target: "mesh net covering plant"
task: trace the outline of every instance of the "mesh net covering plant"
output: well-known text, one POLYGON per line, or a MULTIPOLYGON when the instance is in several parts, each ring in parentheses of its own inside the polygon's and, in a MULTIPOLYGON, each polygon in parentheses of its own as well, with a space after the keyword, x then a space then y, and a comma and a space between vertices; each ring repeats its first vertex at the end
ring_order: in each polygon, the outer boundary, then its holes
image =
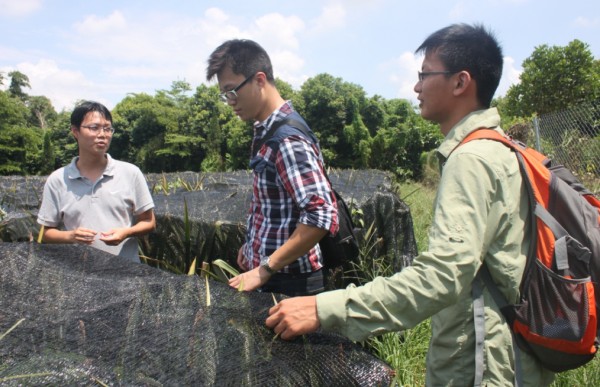
POLYGON ((0 243, 0 381, 1 385, 94 385, 169 386, 195 385, 268 386, 362 386, 390 385, 392 377, 392 369, 359 346, 337 335, 319 332, 288 342, 281 340, 263 325, 268 310, 274 303, 272 294, 239 292, 216 281, 208 280, 211 305, 207 305, 207 280, 198 276, 177 275, 145 265, 132 263, 91 248, 74 245, 42 245, 35 243, 0 243))
MULTIPOLYGON (((183 261, 177 264, 186 268, 195 257, 208 262, 218 259, 222 259, 237 267, 235 260, 245 234, 245 221, 251 201, 252 187, 252 173, 244 171, 209 174, 200 177, 186 173, 162 175, 148 175, 149 186, 153 187, 158 223, 157 231, 143 240, 142 245, 146 255, 156 258, 166 255, 179 257, 183 261), (202 190, 186 190, 177 182, 192 182, 202 190), (183 236, 187 222, 189 238, 183 236)), ((328 172, 333 185, 353 210, 355 221, 361 219, 363 232, 373 224, 378 242, 371 252, 375 256, 385 256, 391 266, 397 271, 411 264, 417 252, 410 209, 391 189, 391 178, 387 173, 375 170, 336 170, 328 172)))
MULTIPOLYGON (((157 227, 156 232, 139 239, 145 256, 170 264, 162 266, 172 271, 187 272, 193 259, 210 262, 216 259, 222 259, 237 267, 235 260, 245 234, 246 220, 252 193, 252 173, 247 171, 216 173, 198 173, 188 172, 146 175, 154 198, 157 227)), ((375 170, 333 170, 328 173, 333 185, 353 211, 356 225, 363 228, 357 235, 361 240, 361 234, 374 225, 374 246, 368 251, 371 257, 383 257, 396 272, 410 265, 417 252, 410 209, 391 189, 391 178, 386 172, 375 170)), ((39 228, 35 220, 41 199, 45 177, 29 177, 9 176, 0 178, 0 205, 8 214, 4 220, 0 219, 0 238, 6 242, 29 241, 36 237, 39 228)), ((149 264, 154 265, 156 261, 150 260, 149 264)), ((345 281, 338 281, 338 286, 345 281)))

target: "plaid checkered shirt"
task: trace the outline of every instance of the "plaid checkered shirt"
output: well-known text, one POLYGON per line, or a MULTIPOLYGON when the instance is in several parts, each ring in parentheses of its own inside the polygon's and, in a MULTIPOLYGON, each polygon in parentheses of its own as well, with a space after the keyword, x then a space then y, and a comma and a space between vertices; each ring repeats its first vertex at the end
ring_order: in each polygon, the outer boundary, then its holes
MULTIPOLYGON (((254 268, 265 262, 270 255, 289 239, 298 222, 337 233, 337 209, 330 185, 323 171, 323 163, 319 147, 300 135, 293 135, 282 139, 276 150, 265 144, 258 151, 254 160, 253 196, 247 224, 247 234, 243 252, 247 260, 249 268, 254 268)), ((322 267, 322 256, 318 244, 307 253, 283 269, 283 273, 306 273, 318 270, 322 267)), ((284 119, 293 112, 291 102, 287 101, 279 109, 274 111, 265 121, 254 123, 254 143, 264 137, 273 124, 284 119)))

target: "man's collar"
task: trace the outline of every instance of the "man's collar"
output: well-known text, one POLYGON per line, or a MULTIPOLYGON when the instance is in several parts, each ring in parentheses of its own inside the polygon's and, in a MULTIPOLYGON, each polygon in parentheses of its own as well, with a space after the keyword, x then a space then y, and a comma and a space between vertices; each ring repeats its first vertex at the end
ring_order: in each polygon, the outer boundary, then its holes
POLYGON ((437 151, 446 159, 456 146, 473 131, 480 128, 495 128, 500 126, 500 117, 496 108, 489 108, 486 109, 475 111, 466 116, 452 128, 438 148, 437 151))
POLYGON ((287 100, 279 107, 270 114, 265 120, 261 121, 257 121, 253 124, 254 128, 255 135, 260 136, 264 135, 273 124, 278 121, 283 119, 293 111, 291 100, 287 100))
MULTIPOLYGON (((78 179, 83 177, 77 167, 77 161, 79 160, 79 156, 75 156, 72 160, 66 167, 67 173, 68 178, 73 180, 78 179)), ((103 172, 103 176, 114 176, 115 166, 115 162, 113 158, 106 152, 105 157, 107 160, 107 164, 105 169, 103 172)))

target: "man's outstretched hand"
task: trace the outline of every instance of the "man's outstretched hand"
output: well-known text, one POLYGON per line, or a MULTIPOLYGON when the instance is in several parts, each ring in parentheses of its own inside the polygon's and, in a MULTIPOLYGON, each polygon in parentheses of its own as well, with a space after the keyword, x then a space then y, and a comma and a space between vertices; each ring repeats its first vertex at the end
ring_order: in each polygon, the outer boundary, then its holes
POLYGON ((269 310, 269 316, 266 320, 266 325, 270 328, 284 340, 290 340, 298 336, 314 332, 320 327, 320 323, 318 319, 316 303, 316 296, 306 296, 304 297, 296 297, 283 300, 269 310))

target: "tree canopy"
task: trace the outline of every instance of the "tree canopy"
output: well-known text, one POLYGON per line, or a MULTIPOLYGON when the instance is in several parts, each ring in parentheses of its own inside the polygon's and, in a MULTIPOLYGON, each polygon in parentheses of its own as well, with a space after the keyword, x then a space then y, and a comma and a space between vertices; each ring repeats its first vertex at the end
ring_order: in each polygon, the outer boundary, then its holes
MULTIPOLYGON (((171 90, 159 90, 153 95, 142 93, 128 95, 112 109, 114 132, 110 152, 114 158, 135 163, 143 172, 216 171, 247 169, 253 133, 252 124, 240 120, 230 107, 220 102, 218 86, 199 85, 194 91, 186 81, 173 81, 171 90)), ((339 168, 376 168, 389 170, 410 178, 419 178, 421 174, 420 155, 434 148, 442 138, 436 126, 423 120, 413 106, 406 100, 386 100, 378 95, 368 99, 362 87, 327 74, 320 74, 307 80, 298 92, 278 78, 276 84, 284 99, 291 100, 293 105, 305 118, 319 139, 327 166, 339 168)), ((11 86, 6 92, 0 90, 0 174, 46 174, 70 161, 77 153, 77 146, 69 131, 69 112, 57 113, 46 96, 29 96, 23 90, 29 86, 27 75, 17 72, 10 72, 11 86)))
MULTIPOLYGON (((126 95, 112 110, 115 128, 110 153, 114 158, 137 164, 144 172, 217 171, 247 169, 253 133, 252 124, 240 120, 231 109, 220 101, 218 86, 200 85, 194 89, 184 80, 173 81, 170 90, 159 90, 153 95, 143 93, 126 95)), ((423 119, 414 105, 403 99, 386 99, 377 95, 368 97, 362 87, 325 73, 307 79, 297 91, 280 79, 275 80, 283 99, 291 100, 294 107, 306 120, 319 140, 327 166, 337 168, 374 168, 390 171, 402 178, 419 179, 422 174, 421 155, 436 148, 443 138, 437 126, 423 119)), ((70 133, 69 112, 57 113, 47 96, 29 96, 25 91, 30 87, 29 78, 18 70, 6 74, 0 73, 0 84, 9 85, 6 91, 0 90, 0 174, 46 174, 70 161, 77 153, 77 145, 70 133)), ((600 97, 600 61, 594 59, 587 44, 575 40, 566 47, 539 46, 524 62, 520 83, 512 86, 506 96, 494 101, 503 116, 524 118, 565 108, 582 101, 600 97)))
POLYGON ((583 101, 590 101, 600 97, 600 60, 595 60, 587 44, 575 39, 564 47, 543 45, 536 47, 533 53, 523 63, 523 72, 520 77, 520 83, 514 85, 509 88, 502 105, 504 113, 516 117, 526 117, 536 114, 542 114, 566 109, 583 101))

